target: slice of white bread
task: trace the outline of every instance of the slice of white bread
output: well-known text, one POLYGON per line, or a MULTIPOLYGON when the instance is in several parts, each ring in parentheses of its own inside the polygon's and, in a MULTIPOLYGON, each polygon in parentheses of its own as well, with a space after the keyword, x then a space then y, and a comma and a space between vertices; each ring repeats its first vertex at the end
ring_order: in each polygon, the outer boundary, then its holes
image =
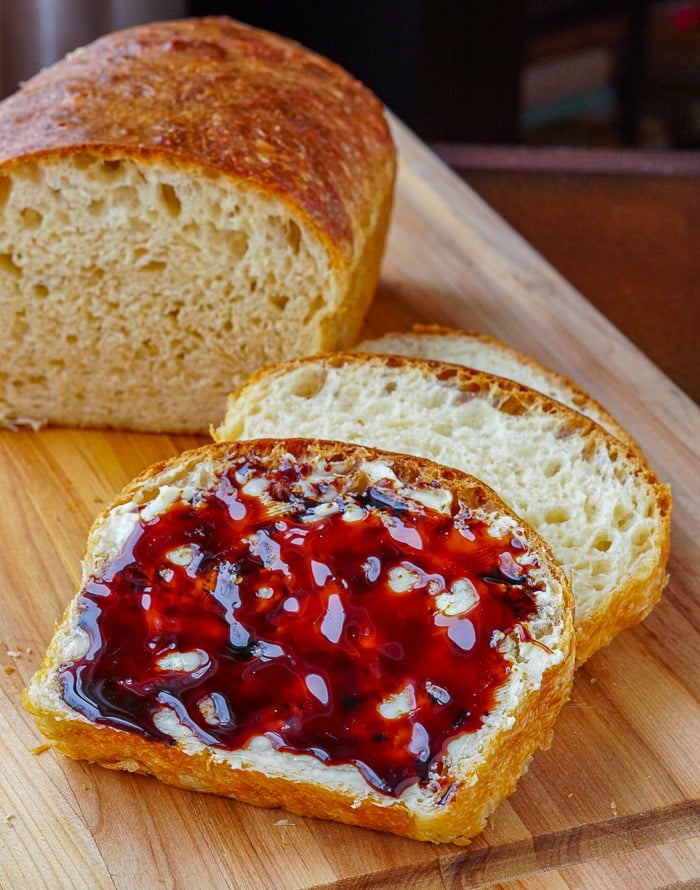
POLYGON ((396 154, 381 102, 345 71, 293 42, 221 17, 147 24, 108 35, 38 74, 0 108, 0 426, 53 424, 131 428, 140 430, 203 432, 222 416, 228 391, 261 364, 350 345, 356 339, 376 285, 392 199, 396 154))
POLYGON ((52 745, 60 752, 112 768, 151 774, 171 784, 427 840, 466 843, 514 786, 535 750, 549 744, 554 723, 572 683, 574 634, 571 591, 548 546, 479 480, 425 460, 339 443, 295 439, 208 445, 153 467, 136 479, 96 521, 89 535, 80 591, 66 611, 41 667, 26 689, 25 704, 52 745))
POLYGON ((464 470, 482 479, 547 540, 571 579, 576 606, 577 662, 582 663, 620 631, 641 621, 659 598, 664 585, 670 544, 671 493, 635 453, 597 424, 572 409, 514 381, 456 365, 401 356, 338 353, 287 363, 259 371, 231 397, 224 423, 213 433, 218 440, 310 434, 420 455, 464 470))
POLYGON ((404 355, 458 364, 517 381, 573 408, 601 425, 623 442, 641 453, 641 448, 615 418, 586 391, 568 378, 544 366, 529 356, 486 334, 434 325, 415 324, 411 331, 388 333, 376 338, 363 340, 352 349, 375 353, 404 355))

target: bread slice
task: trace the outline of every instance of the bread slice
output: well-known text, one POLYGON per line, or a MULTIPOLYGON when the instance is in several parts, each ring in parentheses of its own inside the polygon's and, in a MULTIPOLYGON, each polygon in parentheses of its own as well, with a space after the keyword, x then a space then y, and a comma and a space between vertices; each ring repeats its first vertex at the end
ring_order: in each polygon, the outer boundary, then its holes
POLYGON ((114 768, 150 774, 175 785, 433 841, 466 842, 513 787, 536 748, 548 745, 558 712, 569 694, 573 670, 572 593, 548 546, 477 479, 425 460, 332 442, 293 440, 211 444, 151 468, 127 487, 91 529, 80 587, 25 695, 25 704, 57 751, 114 768))
POLYGON ((231 397, 224 422, 214 433, 218 440, 310 434, 420 455, 473 474, 495 489, 518 515, 539 531, 571 578, 576 606, 577 659, 580 664, 621 631, 641 621, 658 599, 666 580, 666 566, 670 545, 671 492, 634 452, 586 417, 532 389, 497 376, 456 365, 407 357, 338 353, 285 364, 260 371, 231 397))
POLYGON ((566 377, 546 367, 527 355, 511 347, 494 337, 478 332, 454 329, 442 326, 415 324, 411 331, 388 333, 376 338, 362 340, 354 349, 374 353, 405 355, 459 364, 517 381, 571 407, 598 423, 623 442, 642 454, 640 446, 609 412, 581 387, 566 377))
POLYGON ((0 103, 0 328, 0 426, 52 424, 117 427, 141 430, 203 432, 221 417, 229 389, 263 363, 350 345, 356 338, 375 288, 389 218, 396 161, 391 135, 380 102, 344 70, 290 41, 221 17, 149 24, 108 35, 37 75, 13 96, 0 103))

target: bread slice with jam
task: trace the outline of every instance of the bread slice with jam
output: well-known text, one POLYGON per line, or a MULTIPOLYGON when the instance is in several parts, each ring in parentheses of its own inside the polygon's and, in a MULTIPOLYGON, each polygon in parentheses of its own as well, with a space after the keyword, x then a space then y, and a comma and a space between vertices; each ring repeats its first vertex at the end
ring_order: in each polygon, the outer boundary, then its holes
POLYGON ((556 718, 570 691, 574 660, 571 592, 547 545, 481 481, 423 459, 329 441, 291 439, 208 445, 151 468, 128 486, 94 524, 89 536, 80 590, 68 608, 40 668, 25 692, 25 705, 57 751, 111 768, 149 774, 177 786, 436 842, 466 843, 513 788, 536 750, 549 744, 556 718))

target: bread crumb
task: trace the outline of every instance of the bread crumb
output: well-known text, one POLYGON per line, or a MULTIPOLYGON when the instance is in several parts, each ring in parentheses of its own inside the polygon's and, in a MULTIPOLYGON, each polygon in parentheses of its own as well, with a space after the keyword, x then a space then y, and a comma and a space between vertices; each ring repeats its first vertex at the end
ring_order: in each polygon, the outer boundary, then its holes
POLYGON ((274 827, 295 827, 295 823, 287 819, 279 819, 274 823, 274 827))
POLYGON ((90 790, 90 786, 86 783, 84 783, 81 785, 81 789, 84 791, 88 791, 90 790))
POLYGON ((15 667, 11 665, 9 665, 4 668, 4 673, 9 676, 15 672, 15 667))
POLYGON ((43 753, 51 748, 51 745, 47 743, 43 743, 38 745, 31 750, 34 755, 38 755, 43 753))
POLYGON ((23 654, 21 650, 15 649, 8 649, 6 653, 7 657, 15 659, 20 658, 23 654))
POLYGON ((4 818, 5 823, 9 825, 12 824, 13 820, 17 817, 14 813, 7 813, 4 818))
POLYGON ((611 801, 610 808, 613 816, 617 818, 619 814, 617 808, 616 803, 615 801, 611 801))

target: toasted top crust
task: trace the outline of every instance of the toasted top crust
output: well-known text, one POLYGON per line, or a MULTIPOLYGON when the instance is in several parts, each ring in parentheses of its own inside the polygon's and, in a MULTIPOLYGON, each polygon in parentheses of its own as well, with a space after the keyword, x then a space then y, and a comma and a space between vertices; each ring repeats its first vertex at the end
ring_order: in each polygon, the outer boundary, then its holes
POLYGON ((372 188, 358 188, 358 182, 371 184, 393 176, 395 151, 379 100, 340 67, 288 40, 222 17, 148 24, 105 36, 42 72, 0 106, 0 169, 30 156, 39 157, 88 150, 108 156, 115 152, 136 158, 166 157, 248 181, 302 209, 327 238, 343 246, 352 244, 354 230, 371 208, 372 188))

